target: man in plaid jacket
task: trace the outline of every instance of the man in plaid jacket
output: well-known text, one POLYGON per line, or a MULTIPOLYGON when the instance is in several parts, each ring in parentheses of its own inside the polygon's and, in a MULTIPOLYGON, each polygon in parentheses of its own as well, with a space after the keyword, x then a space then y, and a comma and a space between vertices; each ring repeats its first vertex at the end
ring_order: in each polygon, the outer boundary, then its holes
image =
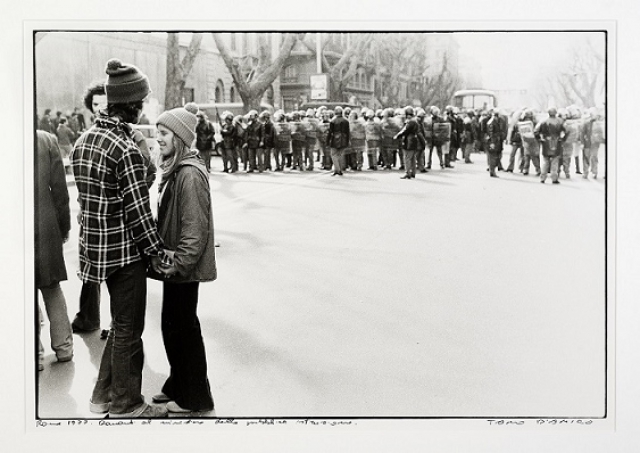
POLYGON ((163 247, 150 210, 148 188, 145 182, 145 165, 140 149, 136 146, 129 123, 137 123, 142 111, 143 100, 150 94, 148 78, 134 66, 123 64, 116 58, 107 63, 105 88, 107 96, 107 115, 96 119, 95 124, 78 139, 71 155, 71 163, 79 195, 81 214, 79 245, 80 277, 83 282, 106 283, 109 291, 112 317, 111 330, 103 353, 97 380, 90 401, 90 411, 98 413, 109 413, 110 418, 149 418, 166 416, 166 408, 147 405, 141 393, 141 382, 144 357, 142 339, 146 306, 146 269, 148 260, 155 266, 159 265, 163 247))

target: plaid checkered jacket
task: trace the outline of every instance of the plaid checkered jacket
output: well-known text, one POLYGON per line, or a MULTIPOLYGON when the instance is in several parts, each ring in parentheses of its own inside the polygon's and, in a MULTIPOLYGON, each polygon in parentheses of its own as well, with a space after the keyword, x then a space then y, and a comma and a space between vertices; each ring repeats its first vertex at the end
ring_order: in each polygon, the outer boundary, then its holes
POLYGON ((98 283, 105 280, 115 271, 129 264, 143 259, 143 255, 154 256, 159 254, 162 246, 150 208, 148 187, 145 181, 145 168, 142 154, 133 141, 131 127, 117 118, 109 117, 98 117, 91 128, 78 139, 71 154, 70 159, 78 191, 81 214, 79 245, 79 257, 80 267, 78 273, 80 280, 98 283))

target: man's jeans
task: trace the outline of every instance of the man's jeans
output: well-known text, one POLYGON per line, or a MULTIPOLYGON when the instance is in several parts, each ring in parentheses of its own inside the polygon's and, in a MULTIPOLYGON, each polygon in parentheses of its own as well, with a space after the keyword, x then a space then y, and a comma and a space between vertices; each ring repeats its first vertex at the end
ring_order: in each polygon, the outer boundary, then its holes
POLYGON ((119 414, 131 412, 138 408, 145 402, 141 392, 142 371, 144 358, 142 336, 145 320, 147 284, 145 266, 141 260, 123 267, 109 276, 106 281, 110 297, 110 307, 112 320, 111 328, 101 361, 97 381, 94 388, 91 401, 98 404, 110 402, 110 412, 119 414))

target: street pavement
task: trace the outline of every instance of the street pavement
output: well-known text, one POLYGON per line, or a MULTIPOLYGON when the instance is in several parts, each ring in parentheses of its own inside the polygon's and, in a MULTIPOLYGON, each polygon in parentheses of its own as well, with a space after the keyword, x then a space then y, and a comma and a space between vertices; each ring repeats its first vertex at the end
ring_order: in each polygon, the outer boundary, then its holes
MULTIPOLYGON (((536 176, 499 172, 500 178, 489 178, 485 155, 477 154, 473 164, 456 163, 454 169, 435 169, 405 181, 398 170, 350 172, 332 178, 330 171, 222 174, 220 158, 214 156, 210 178, 217 242, 218 281, 200 285, 199 315, 207 352, 210 380, 218 417, 464 417, 603 417, 605 408, 605 199, 604 161, 597 181, 574 176, 558 185, 541 184, 536 176)), ((98 332, 75 336, 75 359, 69 363, 57 363, 49 347, 46 320, 42 335, 46 350, 45 370, 39 373, 39 416, 46 418, 93 418, 87 407, 104 343, 98 332)), ((160 389, 169 372, 160 332, 161 283, 149 280, 143 388, 147 400, 160 389)), ((78 227, 74 226, 64 251, 70 279, 62 284, 71 320, 76 312, 81 284, 76 276, 78 227)), ((109 327, 108 290, 102 285, 102 328, 109 327)), ((72 216, 77 215, 76 188, 69 183, 72 216)), ((152 207, 157 201, 157 184, 152 189, 152 207)))

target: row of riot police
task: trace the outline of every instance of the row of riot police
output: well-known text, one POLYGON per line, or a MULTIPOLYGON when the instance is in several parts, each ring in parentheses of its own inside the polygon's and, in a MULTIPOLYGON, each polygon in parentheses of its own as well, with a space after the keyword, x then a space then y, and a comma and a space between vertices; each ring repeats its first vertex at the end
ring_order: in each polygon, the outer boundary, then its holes
POLYGON ((590 172, 595 180, 598 176, 598 150, 605 141, 605 126, 601 116, 596 108, 589 108, 583 115, 575 105, 558 111, 554 106, 548 110, 548 119, 538 122, 532 110, 524 108, 512 127, 510 136, 511 150, 508 172, 514 170, 516 152, 520 151, 520 172, 526 175, 532 163, 543 184, 550 173, 553 184, 558 182, 562 171, 569 180, 573 161, 576 173, 587 179, 590 172), (579 171, 582 160, 583 172, 579 171), (542 155, 542 166, 539 160, 542 155))
POLYGON ((555 182, 561 166, 567 175, 573 157, 579 174, 579 144, 588 144, 583 151, 583 165, 597 175, 597 148, 602 140, 602 123, 595 114, 582 116, 571 107, 557 116, 553 109, 547 120, 538 122, 531 109, 523 109, 511 126, 508 118, 497 109, 487 111, 469 110, 463 113, 451 106, 446 106, 443 115, 437 106, 426 109, 409 107, 395 109, 363 110, 358 112, 347 107, 337 107, 333 110, 323 107, 287 113, 279 109, 275 113, 251 111, 245 116, 235 116, 229 112, 223 112, 219 129, 220 140, 217 146, 222 156, 225 172, 238 172, 240 162, 246 172, 273 170, 279 172, 286 170, 313 171, 316 165, 340 175, 346 169, 361 171, 366 164, 369 170, 400 168, 406 172, 405 179, 412 179, 417 171, 425 173, 432 167, 434 150, 441 169, 452 168, 460 150, 465 163, 471 163, 471 153, 486 152, 489 175, 497 178, 497 171, 505 171, 501 161, 504 145, 508 141, 512 146, 507 172, 513 172, 516 153, 520 152, 519 170, 527 175, 532 164, 542 181, 550 171, 555 182), (410 168, 405 164, 407 150, 411 156, 410 168), (585 126, 594 131, 585 135, 585 126), (412 163, 415 151, 415 169, 412 163))

